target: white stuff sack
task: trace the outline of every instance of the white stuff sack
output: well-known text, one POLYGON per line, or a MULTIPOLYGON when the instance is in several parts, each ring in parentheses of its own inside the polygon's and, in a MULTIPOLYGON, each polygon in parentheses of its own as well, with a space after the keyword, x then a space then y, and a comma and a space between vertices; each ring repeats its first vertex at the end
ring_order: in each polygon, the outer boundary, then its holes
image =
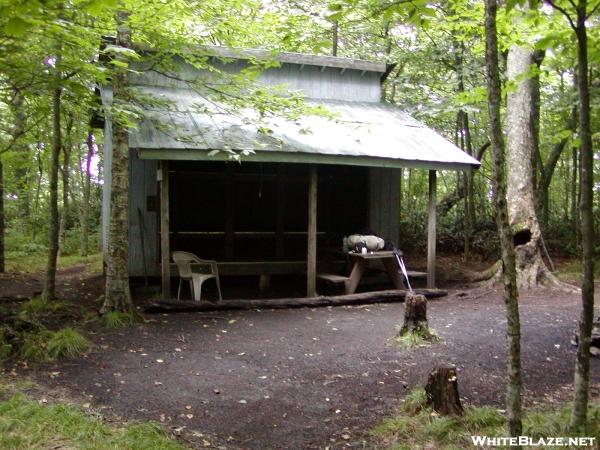
POLYGON ((369 251, 378 251, 383 249, 385 244, 384 239, 378 237, 373 235, 365 235, 353 234, 344 238, 344 249, 347 251, 354 249, 359 242, 364 242, 366 246, 369 251))

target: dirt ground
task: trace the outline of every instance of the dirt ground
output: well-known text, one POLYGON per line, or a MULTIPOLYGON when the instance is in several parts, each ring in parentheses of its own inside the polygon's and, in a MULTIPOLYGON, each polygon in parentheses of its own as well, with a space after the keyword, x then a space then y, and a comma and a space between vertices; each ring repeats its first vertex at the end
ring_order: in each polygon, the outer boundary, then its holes
MULTIPOLYGON (((504 308, 499 291, 451 289, 448 296, 428 302, 430 323, 443 340, 428 347, 408 351, 389 342, 404 314, 402 303, 311 309, 242 311, 227 313, 196 313, 148 316, 148 322, 126 330, 106 331, 96 323, 82 324, 95 344, 92 351, 82 359, 25 368, 20 364, 4 369, 15 376, 28 375, 50 390, 60 390, 108 416, 131 420, 157 420, 194 447, 215 446, 225 448, 263 449, 368 448, 368 430, 390 413, 409 390, 423 384, 432 367, 449 364, 458 368, 460 394, 466 404, 490 404, 502 409, 505 379, 504 308)), ((523 293, 520 300, 523 338, 523 361, 526 404, 569 400, 575 351, 570 341, 580 311, 580 296, 557 291, 540 290, 523 293)), ((91 307, 102 289, 102 279, 77 268, 60 273, 59 289, 63 297, 91 307)), ((0 278, 0 298, 40 290, 39 278, 22 275, 17 281, 7 276, 0 278)), ((600 396, 600 359, 592 359, 593 396, 600 396)))

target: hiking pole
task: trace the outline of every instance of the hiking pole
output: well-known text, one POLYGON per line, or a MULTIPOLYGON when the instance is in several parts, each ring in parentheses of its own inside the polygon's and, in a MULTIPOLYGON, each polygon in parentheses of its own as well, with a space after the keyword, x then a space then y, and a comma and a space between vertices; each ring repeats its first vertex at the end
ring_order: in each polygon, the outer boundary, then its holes
POLYGON ((403 254, 397 249, 394 249, 393 252, 396 258, 398 265, 404 276, 406 280, 409 291, 411 293, 413 292, 409 279, 405 264, 401 255, 403 254))

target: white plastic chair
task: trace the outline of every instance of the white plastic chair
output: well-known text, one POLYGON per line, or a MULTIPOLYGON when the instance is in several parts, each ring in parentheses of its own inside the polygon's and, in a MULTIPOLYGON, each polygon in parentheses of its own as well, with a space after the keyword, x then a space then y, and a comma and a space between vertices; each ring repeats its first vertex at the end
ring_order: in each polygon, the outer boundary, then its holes
POLYGON ((215 279, 218 292, 219 300, 222 300, 217 262, 213 260, 202 260, 192 253, 181 251, 172 252, 172 260, 177 264, 180 280, 178 290, 177 299, 180 299, 181 287, 184 281, 188 281, 194 300, 200 301, 202 285, 206 280, 213 278, 215 279), (211 270, 210 273, 201 273, 193 272, 191 264, 210 266, 211 270))

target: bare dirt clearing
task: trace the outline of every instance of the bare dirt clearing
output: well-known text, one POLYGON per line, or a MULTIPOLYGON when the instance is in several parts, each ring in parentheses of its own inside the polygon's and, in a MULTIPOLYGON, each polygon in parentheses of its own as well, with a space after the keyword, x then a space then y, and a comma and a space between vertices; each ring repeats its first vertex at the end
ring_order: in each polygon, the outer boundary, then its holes
MULTIPOLYGON (((49 389, 59 388, 97 408, 105 407, 110 413, 127 419, 156 420, 192 439, 195 446, 220 444, 229 448, 308 448, 369 446, 364 433, 393 410, 408 390, 424 383, 432 367, 449 364, 458 367, 460 393, 467 404, 490 404, 502 409, 504 393, 504 308, 499 291, 452 290, 448 297, 429 301, 430 325, 443 340, 427 348, 404 349, 389 344, 403 316, 403 304, 399 303, 347 307, 178 314, 148 316, 150 321, 126 330, 106 331, 97 324, 86 325, 95 349, 83 359, 16 369, 18 374, 29 374, 49 389)), ((575 351, 569 342, 580 312, 580 297, 546 289, 521 294, 523 360, 527 403, 569 400, 575 351)), ((70 273, 61 277, 61 288, 71 302, 102 288, 99 278, 70 273)), ((592 359, 593 395, 599 396, 600 360, 592 359)))

